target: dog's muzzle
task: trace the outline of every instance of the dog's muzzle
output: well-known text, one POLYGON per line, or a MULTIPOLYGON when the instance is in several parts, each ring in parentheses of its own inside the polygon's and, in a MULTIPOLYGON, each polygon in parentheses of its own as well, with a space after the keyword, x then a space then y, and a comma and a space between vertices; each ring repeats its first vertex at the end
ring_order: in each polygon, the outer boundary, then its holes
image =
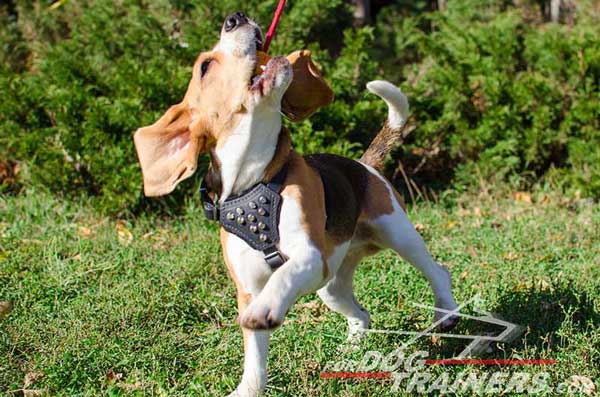
POLYGON ((241 12, 237 12, 227 17, 224 23, 223 28, 225 32, 230 32, 243 25, 248 23, 249 21, 247 17, 241 12))

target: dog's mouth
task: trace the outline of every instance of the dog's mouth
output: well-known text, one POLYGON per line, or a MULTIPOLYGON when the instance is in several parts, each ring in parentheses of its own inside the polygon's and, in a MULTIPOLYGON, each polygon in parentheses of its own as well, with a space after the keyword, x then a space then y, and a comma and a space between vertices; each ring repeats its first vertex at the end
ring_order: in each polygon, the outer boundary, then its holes
MULTIPOLYGON (((261 96, 265 94, 265 89, 268 84, 267 83, 272 81, 275 77, 278 67, 277 62, 273 62, 272 58, 265 66, 255 67, 255 72, 251 78, 250 83, 250 89, 256 92, 260 92, 261 96), (263 72, 259 72, 260 69, 263 72)), ((258 58, 257 61, 258 64, 258 58)))
POLYGON ((273 88, 286 83, 287 74, 291 73, 290 63, 284 56, 279 56, 270 59, 266 66, 260 66, 259 68, 255 68, 255 72, 250 81, 250 90, 259 93, 263 96, 269 94, 273 88), (257 72, 258 70, 262 70, 262 72, 257 72))

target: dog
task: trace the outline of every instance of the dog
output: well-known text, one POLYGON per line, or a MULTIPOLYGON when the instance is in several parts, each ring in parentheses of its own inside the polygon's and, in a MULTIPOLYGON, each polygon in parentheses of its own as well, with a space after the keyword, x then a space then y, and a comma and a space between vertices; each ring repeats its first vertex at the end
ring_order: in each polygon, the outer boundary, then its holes
MULTIPOLYGON (((353 292, 353 275, 362 258, 389 247, 423 273, 433 290, 436 307, 449 311, 458 308, 452 294, 450 273, 433 260, 422 239, 407 217, 401 196, 379 171, 391 142, 398 136, 408 117, 408 101, 399 88, 386 81, 372 81, 367 86, 368 90, 382 98, 388 105, 388 119, 359 162, 332 154, 302 156, 292 149, 290 134, 282 125, 281 100, 294 75, 289 63, 283 56, 271 59, 262 73, 256 76, 257 52, 262 46, 263 34, 255 22, 238 12, 226 18, 218 42, 212 50, 201 53, 194 64, 192 77, 183 101, 173 106, 154 124, 137 130, 134 139, 143 174, 145 195, 154 196, 168 194, 183 180, 196 172, 198 155, 208 152, 211 164, 210 181, 221 205, 261 183, 268 183, 285 169, 285 175, 280 185, 276 251, 283 259, 279 267, 270 266, 262 252, 250 246, 244 239, 222 227, 220 233, 224 261, 237 289, 239 316, 244 342, 244 367, 241 381, 231 396, 257 396, 265 389, 267 380, 267 355, 271 331, 283 323, 285 315, 300 296, 316 291, 327 307, 347 317, 349 342, 356 342, 369 329, 369 312, 358 303, 353 292)), ((456 324, 458 317, 441 311, 434 316, 439 329, 448 330, 456 324)), ((230 219, 244 223, 247 219, 235 213, 230 219)))

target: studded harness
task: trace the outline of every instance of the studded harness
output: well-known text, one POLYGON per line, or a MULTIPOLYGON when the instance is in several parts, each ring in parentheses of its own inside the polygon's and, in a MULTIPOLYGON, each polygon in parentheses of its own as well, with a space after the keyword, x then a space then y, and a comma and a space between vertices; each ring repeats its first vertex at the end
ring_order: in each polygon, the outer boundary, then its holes
POLYGON ((216 204, 209 195, 210 189, 206 175, 199 189, 205 215, 210 221, 218 221, 225 230, 239 237, 254 249, 262 251, 266 262, 272 269, 276 269, 285 263, 288 258, 280 252, 276 245, 279 241, 279 233, 278 229, 281 204, 281 198, 280 193, 288 171, 287 161, 278 173, 267 183, 259 183, 240 194, 228 198, 220 204, 216 204))

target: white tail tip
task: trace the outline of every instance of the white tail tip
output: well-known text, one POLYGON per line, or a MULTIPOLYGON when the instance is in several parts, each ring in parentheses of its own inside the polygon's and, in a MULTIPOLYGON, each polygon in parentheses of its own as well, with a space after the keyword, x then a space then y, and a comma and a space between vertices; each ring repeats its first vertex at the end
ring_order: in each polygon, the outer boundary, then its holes
POLYGON ((409 106, 407 98, 398 87, 387 81, 383 80, 376 80, 370 82, 366 85, 367 89, 372 93, 377 95, 383 99, 388 106, 388 124, 391 129, 394 130, 400 129, 405 123, 409 114, 409 106))

